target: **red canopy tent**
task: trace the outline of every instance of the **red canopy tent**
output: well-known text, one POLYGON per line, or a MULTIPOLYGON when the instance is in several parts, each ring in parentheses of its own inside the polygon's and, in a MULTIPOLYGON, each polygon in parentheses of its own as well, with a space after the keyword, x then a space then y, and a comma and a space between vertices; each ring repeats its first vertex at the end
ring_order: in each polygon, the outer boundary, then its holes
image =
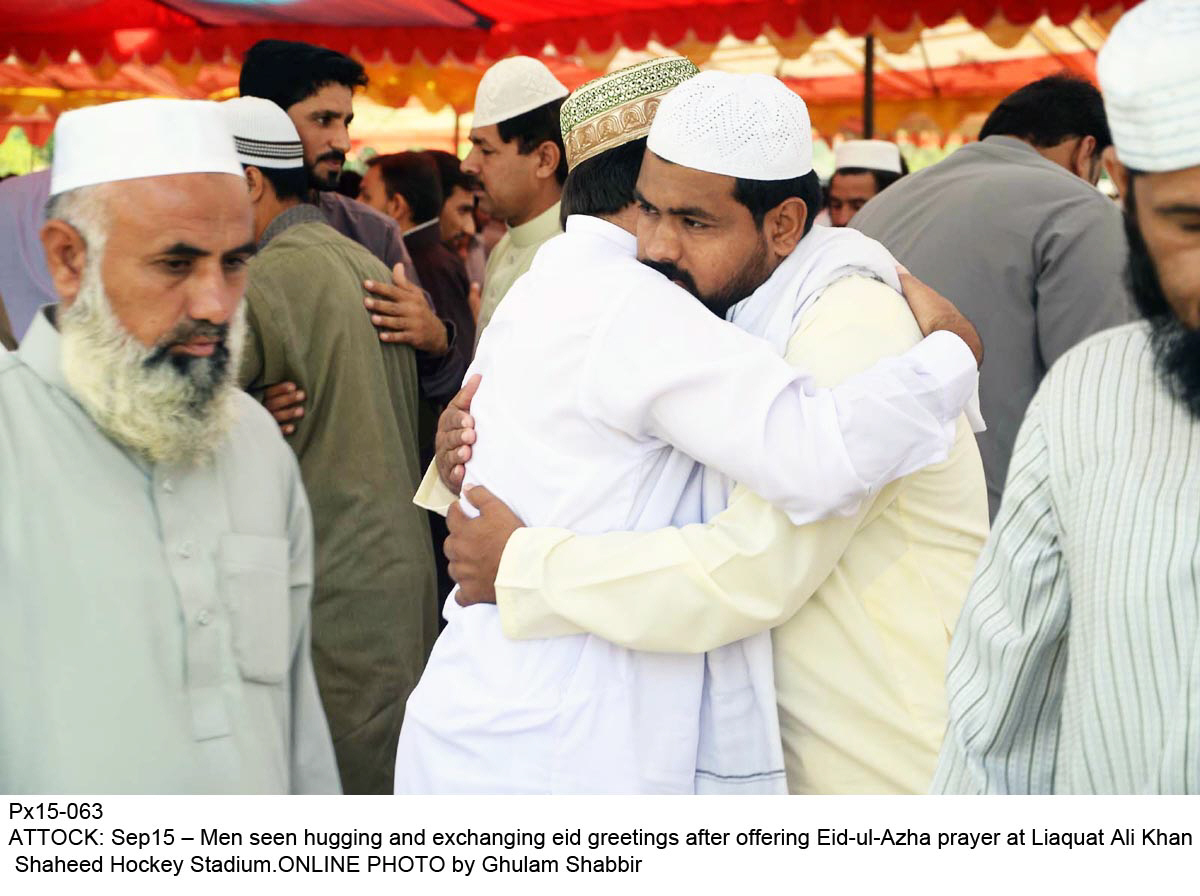
MULTIPOLYGON (((835 53, 862 61, 862 40, 848 50, 844 35, 875 34, 881 47, 896 55, 918 47, 924 55, 932 30, 953 17, 959 32, 979 29, 994 45, 1009 47, 1037 28, 1038 16, 1069 24, 1082 11, 1108 24, 1138 0, 813 0, 770 3, 702 0, 338 0, 43 0, 0 0, 0 45, 8 61, 0 62, 0 138, 17 124, 38 144, 44 142, 60 110, 146 94, 220 98, 236 93, 238 65, 246 49, 264 36, 308 40, 350 53, 368 66, 370 99, 387 106, 403 106, 415 96, 431 114, 448 106, 458 114, 470 110, 481 73, 492 60, 515 51, 542 56, 566 85, 574 87, 643 49, 646 54, 674 50, 722 68, 718 41, 729 36, 767 46, 782 63, 773 70, 808 101, 815 125, 824 133, 861 129, 865 74, 852 68, 797 76, 791 63, 828 43, 821 35, 843 34, 835 53)), ((944 134, 1021 84, 1062 67, 1092 76, 1095 53, 1077 51, 1067 53, 1049 46, 1044 56, 1007 61, 936 62, 927 75, 897 69, 898 57, 885 58, 874 80, 875 121, 888 133, 919 118, 944 134)))
POLYGON ((425 63, 436 63, 451 55, 459 61, 500 58, 511 53, 538 55, 549 45, 562 54, 604 51, 619 45, 639 50, 652 40, 669 47, 691 42, 714 42, 727 33, 747 41, 765 32, 787 39, 799 32, 821 34, 837 26, 852 35, 902 33, 921 25, 932 28, 959 14, 978 29, 1000 20, 1017 25, 1029 24, 1045 14, 1056 24, 1066 24, 1087 10, 1095 14, 1132 7, 1138 0, 789 0, 737 2, 713 0, 396 0, 228 0, 47 0, 32 5, 24 0, 0 0, 3 25, 0 47, 26 63, 66 62, 74 50, 88 63, 138 61, 154 65, 168 56, 176 63, 237 59, 257 40, 268 37, 312 41, 352 54, 366 62, 409 63, 418 52, 425 63))

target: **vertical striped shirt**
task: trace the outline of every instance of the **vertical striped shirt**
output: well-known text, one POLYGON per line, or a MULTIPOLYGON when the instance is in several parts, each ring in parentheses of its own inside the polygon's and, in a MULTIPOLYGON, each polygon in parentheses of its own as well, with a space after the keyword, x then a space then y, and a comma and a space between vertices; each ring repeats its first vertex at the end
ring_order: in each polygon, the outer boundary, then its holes
POLYGON ((951 648, 948 676, 949 724, 934 784, 935 791, 978 793, 1172 793, 1200 791, 1200 622, 1197 568, 1200 563, 1200 424, 1169 394, 1155 370, 1147 325, 1139 322, 1099 334, 1066 354, 1047 376, 1029 410, 1017 440, 1002 507, 984 551, 951 648))

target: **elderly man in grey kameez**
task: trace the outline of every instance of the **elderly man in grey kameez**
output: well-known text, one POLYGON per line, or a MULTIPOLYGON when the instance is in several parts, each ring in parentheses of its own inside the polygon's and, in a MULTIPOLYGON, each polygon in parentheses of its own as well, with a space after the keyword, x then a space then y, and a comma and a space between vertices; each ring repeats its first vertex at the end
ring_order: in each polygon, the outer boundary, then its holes
POLYGON ((295 461, 269 416, 233 383, 241 337, 245 266, 254 246, 245 181, 223 118, 214 103, 140 99, 69 112, 58 120, 50 202, 42 240, 60 304, 39 311, 18 353, 0 354, 0 678, 0 792, 85 793, 337 792, 339 786, 328 730, 315 687, 308 644, 313 539, 308 507, 295 461))

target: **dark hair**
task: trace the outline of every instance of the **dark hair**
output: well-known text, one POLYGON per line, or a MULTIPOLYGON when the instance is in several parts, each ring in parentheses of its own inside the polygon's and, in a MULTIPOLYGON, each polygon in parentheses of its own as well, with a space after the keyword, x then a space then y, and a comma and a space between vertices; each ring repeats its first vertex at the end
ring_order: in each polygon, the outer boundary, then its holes
POLYGON ((424 153, 436 164, 444 201, 458 187, 470 192, 474 191, 479 185, 476 178, 462 169, 460 159, 452 153, 440 150, 428 150, 424 153))
POLYGON ((362 175, 353 169, 345 168, 340 173, 336 190, 339 194, 355 199, 358 197, 360 191, 362 179, 362 175))
POLYGON ((308 43, 268 39, 257 42, 247 52, 244 58, 239 80, 239 91, 242 96, 254 96, 269 99, 285 110, 315 94, 323 87, 333 84, 341 85, 353 90, 367 85, 368 79, 361 64, 345 55, 329 49, 308 43))
POLYGON ((835 170, 829 182, 831 188, 833 179, 839 175, 846 175, 851 176, 855 175, 868 174, 872 175, 875 185, 875 190, 877 194, 881 192, 909 173, 909 169, 906 161, 901 154, 900 161, 901 171, 897 172, 859 167, 847 167, 835 170))
POLYGON ((580 214, 597 216, 617 213, 635 201, 635 189, 646 145, 646 137, 641 137, 581 162, 567 175, 561 198, 560 222, 564 223, 569 215, 580 214))
POLYGON ((784 180, 755 180, 736 177, 733 194, 734 199, 748 208, 757 227, 761 227, 766 214, 786 200, 794 197, 802 200, 807 208, 804 236, 810 231, 820 210, 823 196, 819 178, 814 170, 802 176, 784 180))
POLYGON ((304 167, 299 167, 282 169, 253 166, 259 170, 263 176, 272 186, 277 198, 281 200, 292 199, 303 199, 308 195, 309 187, 308 173, 304 167))
POLYGON ((1053 147, 1070 138, 1095 137, 1097 153, 1113 144, 1099 90, 1087 80, 1071 74, 1062 73, 1045 77, 1019 89, 1001 101, 988 117, 979 133, 980 141, 995 134, 1016 137, 1040 148, 1053 147))
POLYGON ((516 139, 518 152, 523 155, 530 154, 547 141, 554 143, 559 151, 559 163, 555 173, 559 185, 563 184, 567 175, 567 163, 561 130, 560 111, 564 99, 557 99, 534 109, 498 123, 497 127, 500 138, 506 144, 516 139))
POLYGON ((436 164, 426 153, 410 151, 374 157, 367 163, 371 167, 378 168, 388 197, 400 194, 408 205, 414 223, 419 224, 440 216, 443 199, 443 194, 436 164))

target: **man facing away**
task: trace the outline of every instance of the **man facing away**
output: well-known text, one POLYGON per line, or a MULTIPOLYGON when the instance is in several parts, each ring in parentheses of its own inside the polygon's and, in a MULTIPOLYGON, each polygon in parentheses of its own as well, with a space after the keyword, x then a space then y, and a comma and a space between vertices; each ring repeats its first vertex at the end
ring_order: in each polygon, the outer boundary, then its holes
POLYGON ((305 181, 300 140, 287 115, 269 100, 245 97, 221 104, 247 176, 259 253, 250 264, 246 302, 250 330, 239 379, 251 391, 287 379, 306 383, 308 405, 291 438, 312 508, 316 541, 315 587, 313 602, 313 660, 346 792, 390 793, 393 753, 407 695, 416 683, 437 630, 430 532, 423 514, 407 501, 419 480, 416 433, 417 387, 414 354, 408 346, 380 343, 359 303, 363 279, 386 277, 386 269, 369 252, 325 223, 319 210, 303 201, 305 181))
POLYGON ((57 120, 50 203, 42 238, 51 277, 63 301, 37 314, 19 352, 0 355, 0 698, 0 789, 12 793, 245 793, 338 792, 338 775, 310 661, 313 532, 299 469, 267 413, 236 387, 235 376, 244 328, 241 301, 254 240, 245 180, 219 108, 210 102, 148 99, 68 111, 57 120))
POLYGON ((904 178, 873 199, 855 216, 851 226, 883 243, 918 277, 959 302, 964 313, 977 324, 988 353, 981 371, 981 409, 989 428, 979 436, 993 518, 998 510, 1015 435, 1025 410, 1045 372, 1064 351, 1095 332, 1126 322, 1131 311, 1123 277, 1126 251, 1117 210, 1094 186, 1100 174, 1100 154, 1112 142, 1098 90, 1086 81, 1057 74, 1025 86, 1001 102, 981 128, 979 142, 960 148, 940 163, 904 178))
POLYGON ((559 123, 559 110, 568 92, 543 63, 530 57, 519 56, 501 60, 486 71, 477 89, 472 130, 469 136, 473 147, 461 166, 466 173, 478 178, 481 187, 480 204, 491 218, 505 222, 508 229, 487 258, 476 343, 515 280, 528 270, 540 245, 561 232, 559 202, 567 170, 559 123))
POLYGON ((948 677, 950 720, 934 789, 958 793, 1200 793, 1200 611, 1197 604, 1197 547, 1200 543, 1200 478, 1194 461, 1200 444, 1200 137, 1193 112, 1200 100, 1200 6, 1179 0, 1149 0, 1123 15, 1099 54, 1097 70, 1115 143, 1106 161, 1123 198, 1133 294, 1144 320, 1097 335, 1065 354, 1048 374, 1029 408, 1016 442, 1003 505, 983 555, 952 647, 948 677))
MULTIPOLYGON (((472 367, 484 376, 473 408, 482 434, 467 472, 468 484, 485 484, 539 524, 593 533, 697 521, 723 499, 724 481, 705 482, 695 460, 743 480, 781 506, 785 521, 807 522, 837 513, 861 515, 860 498, 901 474, 973 448, 969 432, 954 425, 971 390, 972 358, 957 337, 938 332, 902 358, 885 361, 830 392, 807 394, 808 376, 783 362, 774 348, 714 316, 765 283, 820 289, 848 266, 895 278, 894 263, 883 249, 856 234, 842 233, 828 266, 794 265, 808 246, 807 212, 819 205, 819 185, 811 169, 811 135, 803 102, 774 78, 708 72, 673 86, 695 70, 685 59, 637 65, 580 89, 563 108, 563 127, 574 167, 564 192, 567 232, 546 245, 500 309, 472 367), (634 181, 651 216, 671 217, 660 238, 678 245, 688 230, 712 228, 695 249, 704 266, 654 264, 666 277, 696 289, 705 305, 636 260, 634 181), (705 146, 693 136, 706 128, 749 130, 752 139, 705 146), (729 174, 714 176, 691 169, 706 153, 729 174), (675 177, 705 180, 686 200, 675 177), (946 370, 954 370, 955 398, 940 393, 946 370), (742 264, 720 271, 717 245, 742 264), (715 193, 725 200, 712 212, 700 208, 715 193), (771 175, 771 181, 745 182, 748 171, 771 175), (641 143, 656 109, 648 153, 641 143), (561 301, 563 283, 571 284, 571 302, 561 301), (770 121, 793 123, 772 133, 770 121)), ((570 636, 510 642, 494 608, 447 603, 448 626, 410 703, 398 756, 397 780, 416 790, 679 792, 780 791, 783 773, 768 637, 763 635, 702 655, 636 652, 574 629, 570 636)), ((922 633, 932 627, 944 650, 945 628, 934 607, 923 608, 922 633)), ((634 575, 619 585, 627 610, 645 591, 634 575)), ((432 470, 418 500, 436 500, 432 470)), ((907 349, 920 338, 905 311, 907 349)), ((850 301, 871 290, 852 287, 850 301)))

